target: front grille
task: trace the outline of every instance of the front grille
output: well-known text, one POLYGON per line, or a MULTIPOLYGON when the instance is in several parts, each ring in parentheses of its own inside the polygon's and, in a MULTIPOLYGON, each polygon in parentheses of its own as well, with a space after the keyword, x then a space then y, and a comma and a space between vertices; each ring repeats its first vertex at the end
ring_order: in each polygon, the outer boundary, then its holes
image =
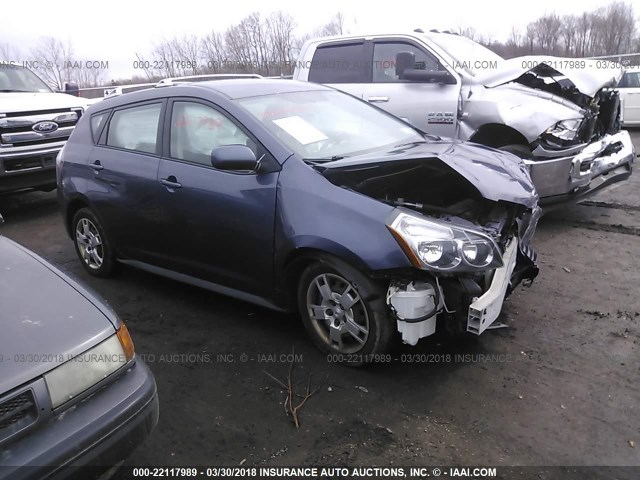
POLYGON ((36 403, 31 389, 0 403, 0 441, 27 427, 36 421, 38 412, 36 403))
POLYGON ((66 141, 69 137, 81 114, 81 110, 64 109, 62 110, 54 110, 46 112, 40 111, 14 113, 6 114, 0 118, 0 152, 11 147, 23 147, 43 145, 44 146, 51 143, 66 141), (31 127, 40 122, 54 122, 57 126, 55 131, 36 132, 31 127))

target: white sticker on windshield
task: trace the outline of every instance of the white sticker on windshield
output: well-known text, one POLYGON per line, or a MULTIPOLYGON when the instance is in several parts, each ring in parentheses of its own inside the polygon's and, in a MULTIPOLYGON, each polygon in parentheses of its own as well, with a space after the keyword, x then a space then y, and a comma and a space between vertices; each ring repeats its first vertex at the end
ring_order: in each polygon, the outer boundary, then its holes
POLYGON ((281 118, 273 121, 275 124, 297 140, 301 144, 306 145, 327 139, 327 136, 315 127, 299 116, 291 116, 289 117, 281 118))

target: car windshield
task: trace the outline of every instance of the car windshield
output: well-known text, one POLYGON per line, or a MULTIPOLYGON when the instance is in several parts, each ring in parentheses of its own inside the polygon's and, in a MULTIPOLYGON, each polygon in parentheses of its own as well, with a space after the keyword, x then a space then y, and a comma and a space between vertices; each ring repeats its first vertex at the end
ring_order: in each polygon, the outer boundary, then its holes
POLYGON ((0 61, 0 92, 35 92, 48 93, 52 92, 48 85, 30 70, 21 66, 13 64, 5 64, 0 61))
POLYGON ((248 97, 237 101, 294 152, 306 160, 330 161, 387 147, 425 141, 424 136, 401 121, 371 106, 348 95, 336 91, 317 90, 248 97))
POLYGON ((471 75, 475 76, 480 73, 486 73, 486 70, 495 69, 505 60, 502 57, 480 44, 464 36, 452 34, 437 34, 428 38, 450 55, 454 61, 454 69, 463 69, 471 75))

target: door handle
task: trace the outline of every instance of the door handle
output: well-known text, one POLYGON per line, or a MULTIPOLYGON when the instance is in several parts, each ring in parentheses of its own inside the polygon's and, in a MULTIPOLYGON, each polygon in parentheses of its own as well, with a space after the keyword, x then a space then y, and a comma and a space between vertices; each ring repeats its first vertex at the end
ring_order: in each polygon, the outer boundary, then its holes
POLYGON ((373 97, 368 97, 368 101, 372 103, 378 103, 387 102, 389 101, 389 97, 383 96, 371 96, 373 97))
POLYGON ((169 188, 170 189, 177 189, 182 187, 182 186, 177 180, 175 176, 170 176, 167 178, 159 180, 161 184, 169 188))
POLYGON ((102 166, 100 161, 98 160, 97 160, 92 164, 90 166, 95 172, 96 173, 99 171, 104 169, 104 166, 102 166))

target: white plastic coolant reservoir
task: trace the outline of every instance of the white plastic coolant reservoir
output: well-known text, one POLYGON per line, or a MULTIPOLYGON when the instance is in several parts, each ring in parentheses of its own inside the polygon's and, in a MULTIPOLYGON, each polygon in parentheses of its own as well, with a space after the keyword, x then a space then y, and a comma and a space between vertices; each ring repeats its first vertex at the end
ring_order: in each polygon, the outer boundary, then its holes
POLYGON ((427 282, 414 281, 405 286, 400 286, 393 284, 389 287, 387 298, 387 302, 392 308, 396 314, 398 331, 402 334, 402 339, 406 344, 415 345, 419 339, 434 334, 436 329, 436 314, 417 322, 411 321, 425 317, 436 309, 436 292, 433 286, 427 282))

